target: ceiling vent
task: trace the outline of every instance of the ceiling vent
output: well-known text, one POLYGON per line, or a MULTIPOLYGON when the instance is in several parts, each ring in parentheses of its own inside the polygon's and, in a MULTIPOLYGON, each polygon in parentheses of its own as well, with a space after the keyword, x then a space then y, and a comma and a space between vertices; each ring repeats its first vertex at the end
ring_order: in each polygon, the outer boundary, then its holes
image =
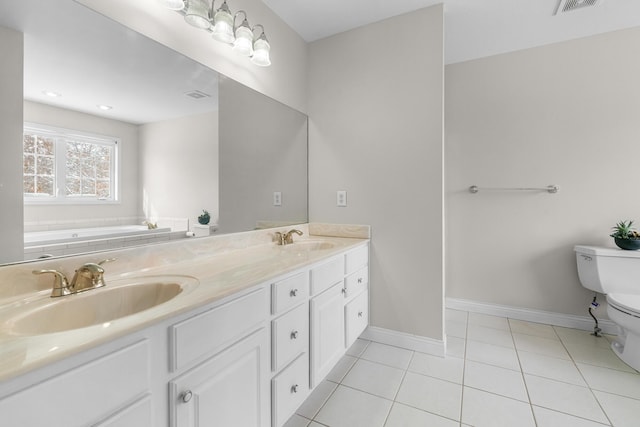
POLYGON ((208 94, 198 90, 195 90, 185 93, 185 95, 191 97, 195 99, 199 99, 204 98, 212 96, 208 94))
POLYGON ((557 15, 579 9, 596 6, 600 4, 603 0, 561 0, 556 11, 556 15, 557 15))

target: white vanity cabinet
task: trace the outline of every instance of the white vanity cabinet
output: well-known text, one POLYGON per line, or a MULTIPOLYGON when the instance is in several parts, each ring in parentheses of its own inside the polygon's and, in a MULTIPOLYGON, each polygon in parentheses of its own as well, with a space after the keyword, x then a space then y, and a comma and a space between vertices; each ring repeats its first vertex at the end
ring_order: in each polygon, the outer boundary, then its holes
POLYGON ((53 427, 122 426, 129 425, 128 420, 136 420, 136 426, 153 427, 152 414, 148 405, 137 401, 150 392, 150 386, 148 365, 150 353, 148 342, 144 340, 86 362, 81 366, 59 374, 0 400, 0 424, 8 426, 32 427, 47 426, 53 427))
POLYGON ((284 424, 309 394, 309 305, 308 301, 309 289, 309 274, 307 269, 276 281, 272 285, 272 313, 271 328, 272 338, 271 347, 273 376, 271 381, 272 411, 272 427, 278 427, 284 424))
POLYGON ((365 244, 285 273, 272 281, 245 288, 207 304, 164 319, 24 375, 0 383, 0 425, 27 427, 189 427, 202 426, 281 427, 336 364, 368 324, 368 245, 365 244))
POLYGON ((268 333, 266 328, 261 328, 249 336, 183 375, 170 382, 170 399, 173 403, 172 407, 173 419, 172 426, 181 427, 214 426, 214 425, 227 426, 268 427, 270 424, 269 415, 268 360, 268 333))
POLYGON ((364 246, 348 252, 345 256, 345 270, 346 276, 344 280, 344 306, 345 328, 345 347, 349 348, 366 328, 369 322, 369 301, 368 284, 369 280, 368 257, 368 247, 364 246))
POLYGON ((249 293, 169 327, 171 361, 170 366, 177 372, 186 371, 169 382, 169 407, 172 427, 190 427, 216 425, 227 426, 268 427, 270 423, 269 377, 270 371, 268 314, 269 300, 266 286, 261 286, 249 293))

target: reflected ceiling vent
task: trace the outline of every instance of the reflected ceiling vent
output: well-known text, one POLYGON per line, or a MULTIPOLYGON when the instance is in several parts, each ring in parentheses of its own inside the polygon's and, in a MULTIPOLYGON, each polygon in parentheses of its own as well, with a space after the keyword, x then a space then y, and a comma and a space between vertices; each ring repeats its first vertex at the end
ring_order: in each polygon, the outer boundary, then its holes
POLYGON ((212 96, 208 94, 198 90, 195 90, 185 93, 186 96, 196 99, 211 97, 212 96))
POLYGON ((600 4, 604 0, 560 0, 558 7, 555 14, 557 15, 579 9, 596 6, 600 4))

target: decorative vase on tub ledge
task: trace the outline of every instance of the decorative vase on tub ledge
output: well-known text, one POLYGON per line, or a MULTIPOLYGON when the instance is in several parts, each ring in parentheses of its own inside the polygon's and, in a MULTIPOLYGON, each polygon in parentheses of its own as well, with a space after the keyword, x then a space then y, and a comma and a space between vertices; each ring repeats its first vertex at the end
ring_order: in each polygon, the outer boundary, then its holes
POLYGON ((627 221, 621 221, 616 224, 613 228, 614 234, 613 232, 610 236, 614 238, 615 244, 620 248, 626 250, 636 250, 640 249, 640 235, 632 226, 634 221, 631 220, 627 221))

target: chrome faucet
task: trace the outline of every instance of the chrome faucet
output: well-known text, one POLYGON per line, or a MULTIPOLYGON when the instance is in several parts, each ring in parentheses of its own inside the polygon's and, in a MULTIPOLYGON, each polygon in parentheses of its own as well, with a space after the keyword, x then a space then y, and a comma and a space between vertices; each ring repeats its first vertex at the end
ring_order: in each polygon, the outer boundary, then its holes
POLYGON ((304 234, 303 233, 302 231, 296 229, 292 229, 286 233, 276 232, 275 235, 279 246, 280 245, 285 245, 294 243, 292 234, 295 233, 300 236, 304 234))
POLYGON ((105 286, 105 282, 103 276, 105 271, 101 264, 115 260, 115 258, 103 260, 97 263, 86 263, 77 269, 70 283, 62 272, 55 270, 34 270, 32 274, 42 274, 49 273, 54 274, 54 282, 52 290, 51 297, 58 297, 65 296, 105 286))

